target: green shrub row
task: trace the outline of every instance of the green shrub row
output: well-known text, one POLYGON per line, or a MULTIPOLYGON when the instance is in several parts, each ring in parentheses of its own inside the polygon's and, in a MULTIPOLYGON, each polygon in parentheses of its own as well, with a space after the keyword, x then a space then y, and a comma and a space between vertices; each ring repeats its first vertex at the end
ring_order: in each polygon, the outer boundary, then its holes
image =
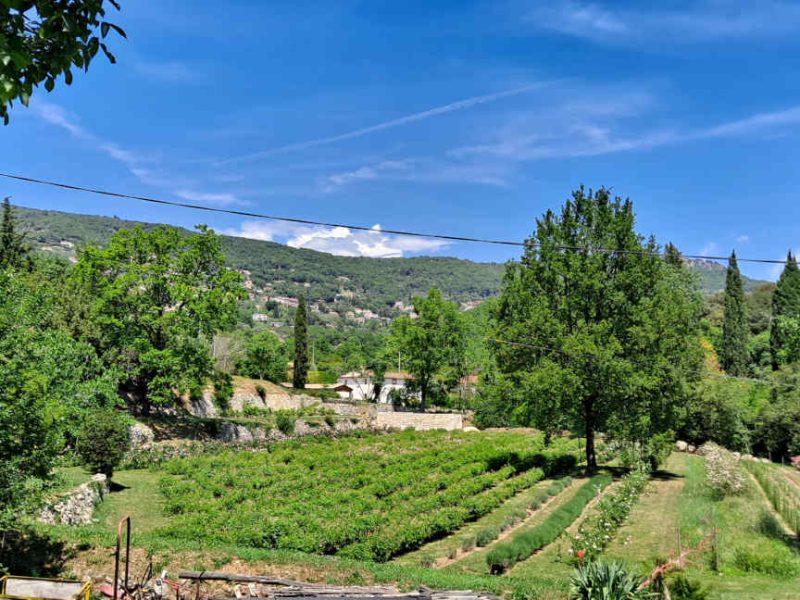
POLYGON ((571 560, 576 563, 593 560, 597 558, 629 514, 649 480, 650 469, 649 464, 643 463, 623 477, 618 487, 612 492, 602 497, 599 501, 596 514, 580 525, 577 535, 573 538, 570 550, 571 560))
POLYGON ((526 559, 538 550, 551 543, 571 524, 577 519, 590 500, 596 496, 599 491, 611 483, 612 479, 609 475, 598 475, 583 484, 574 496, 555 510, 541 523, 535 528, 519 532, 510 539, 496 545, 487 555, 486 560, 491 574, 500 574, 518 562, 526 559))
POLYGON ((489 432, 477 438, 460 432, 410 432, 383 435, 359 435, 337 439, 304 439, 274 444, 265 452, 228 451, 166 462, 161 485, 166 510, 175 517, 158 533, 180 538, 264 548, 295 550, 317 554, 338 554, 375 561, 385 560, 447 534, 494 509, 512 495, 540 480, 547 470, 574 464, 578 449, 575 440, 559 440, 545 448, 542 436, 507 432, 489 432))

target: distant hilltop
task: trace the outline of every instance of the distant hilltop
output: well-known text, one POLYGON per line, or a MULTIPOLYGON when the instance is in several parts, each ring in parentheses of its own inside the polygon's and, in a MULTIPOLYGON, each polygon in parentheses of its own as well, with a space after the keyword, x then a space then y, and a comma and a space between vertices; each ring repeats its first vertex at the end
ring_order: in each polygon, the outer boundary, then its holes
MULTIPOLYGON (((316 310, 323 313, 347 315, 354 314, 357 320, 384 320, 409 311, 411 297, 424 294, 431 287, 438 287, 445 296, 468 309, 499 293, 504 267, 498 263, 481 263, 450 257, 377 258, 336 256, 308 249, 294 248, 273 242, 223 236, 225 250, 230 267, 244 273, 251 296, 284 304, 303 292, 316 310)), ((157 225, 116 218, 18 207, 18 215, 31 242, 38 248, 73 260, 78 248, 89 243, 103 245, 114 232, 137 225, 148 229, 157 225)), ((713 261, 692 259, 687 261, 690 267, 699 274, 702 289, 708 295, 724 289, 725 266, 713 261)), ((748 291, 766 282, 743 277, 745 287, 748 291)))

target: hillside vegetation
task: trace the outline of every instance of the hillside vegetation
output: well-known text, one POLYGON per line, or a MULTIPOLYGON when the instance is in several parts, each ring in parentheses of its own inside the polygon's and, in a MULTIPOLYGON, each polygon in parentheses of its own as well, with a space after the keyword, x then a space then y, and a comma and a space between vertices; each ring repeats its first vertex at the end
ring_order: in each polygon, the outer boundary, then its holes
MULTIPOLYGON (((338 301, 385 314, 392 314, 391 306, 398 301, 409 302, 411 298, 422 294, 432 287, 440 288, 445 296, 456 302, 468 302, 483 299, 498 294, 504 265, 494 263, 480 263, 449 257, 376 258, 336 256, 312 250, 294 248, 271 242, 223 236, 223 249, 231 268, 248 271, 253 284, 269 296, 297 297, 301 292, 305 293, 310 303, 323 302, 330 304, 338 301)), ((66 256, 73 256, 77 249, 87 244, 104 245, 115 232, 138 225, 148 230, 156 226, 117 218, 18 208, 18 214, 21 227, 35 246, 66 256)))
MULTIPOLYGON (((504 266, 497 263, 480 263, 449 257, 376 258, 336 256, 312 250, 295 248, 271 242, 224 236, 223 247, 230 266, 236 269, 249 271, 253 284, 270 295, 296 297, 301 291, 307 295, 309 302, 341 303, 344 298, 353 306, 390 315, 396 313, 390 307, 397 301, 406 302, 433 287, 440 289, 447 298, 457 302, 475 301, 498 295, 504 266)), ((115 231, 137 225, 150 229, 156 225, 109 217, 40 210, 19 207, 18 216, 31 241, 38 247, 69 256, 85 244, 103 245, 115 231)), ((724 289, 725 267, 713 261, 687 261, 699 277, 701 289, 709 295, 724 289)), ((765 282, 743 277, 745 289, 749 290, 765 282)))

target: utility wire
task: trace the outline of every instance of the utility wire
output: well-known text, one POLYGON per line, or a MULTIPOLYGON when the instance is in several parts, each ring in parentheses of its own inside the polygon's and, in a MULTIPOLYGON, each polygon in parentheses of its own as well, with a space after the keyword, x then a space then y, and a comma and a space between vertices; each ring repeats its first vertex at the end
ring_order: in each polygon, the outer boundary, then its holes
MULTIPOLYGON (((538 246, 536 242, 524 242, 444 234, 430 233, 391 229, 376 229, 367 226, 327 222, 301 218, 286 217, 246 211, 214 207, 137 195, 81 186, 8 173, 0 172, 0 177, 28 183, 105 196, 115 198, 132 200, 155 204, 209 212, 315 226, 347 228, 353 230, 404 236, 454 241, 520 247, 538 246)), ((641 250, 631 250, 597 247, 554 245, 553 248, 558 250, 629 255, 664 256, 661 252, 641 250)), ((770 264, 786 264, 786 260, 736 257, 739 262, 770 264)), ((727 256, 681 254, 685 258, 700 260, 729 260, 727 256)))

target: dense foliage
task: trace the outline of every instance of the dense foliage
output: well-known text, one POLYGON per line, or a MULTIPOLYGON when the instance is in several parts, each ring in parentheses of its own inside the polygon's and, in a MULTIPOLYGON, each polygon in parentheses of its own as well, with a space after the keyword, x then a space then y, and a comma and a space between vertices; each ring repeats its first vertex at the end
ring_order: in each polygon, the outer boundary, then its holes
POLYGON ((203 539, 256 547, 290 549, 321 554, 339 554, 355 558, 383 561, 451 531, 499 506, 507 498, 548 474, 574 467, 576 444, 566 439, 545 450, 541 437, 512 433, 488 433, 475 438, 469 434, 437 432, 407 432, 383 436, 352 437, 323 441, 306 439, 277 446, 267 453, 228 452, 168 462, 162 488, 166 498, 166 510, 175 516, 165 534, 180 538, 203 539))
POLYGON ((111 478, 114 470, 120 463, 129 446, 128 429, 128 420, 119 413, 111 409, 89 411, 84 415, 83 424, 77 434, 76 445, 76 452, 86 466, 96 473, 101 473, 111 478))
POLYGON ((738 376, 747 375, 748 357, 748 331, 745 300, 742 280, 735 253, 731 253, 728 265, 724 298, 724 319, 719 353, 721 366, 729 375, 738 376))
POLYGON ((293 373, 293 387, 297 389, 303 389, 307 383, 309 368, 309 349, 307 325, 307 309, 305 296, 301 294, 299 298, 297 309, 295 313, 294 330, 294 350, 293 373))
POLYGON ((431 397, 440 398, 457 385, 459 380, 465 373, 465 356, 466 346, 462 319, 455 304, 442 299, 439 290, 431 289, 426 297, 413 298, 414 318, 402 316, 392 322, 390 335, 387 341, 387 351, 392 358, 396 355, 401 357, 403 367, 414 376, 408 387, 411 392, 418 392, 422 409, 431 397))
POLYGON ((118 26, 103 20, 108 4, 119 10, 121 5, 115 0, 12 0, 0 3, 0 42, 0 116, 7 125, 9 121, 8 109, 15 99, 27 105, 35 87, 43 83, 46 90, 50 91, 54 88, 57 78, 63 74, 65 83, 71 85, 73 78, 71 68, 87 70, 98 51, 102 50, 112 63, 116 60, 103 41, 112 29, 124 38, 126 33, 118 26))
POLYGON ((585 434, 587 464, 593 469, 597 465, 594 438, 600 429, 625 439, 646 440, 654 434, 671 429, 700 372, 699 315, 700 299, 692 277, 685 269, 660 259, 654 239, 646 241, 634 229, 634 213, 630 200, 613 199, 605 188, 593 194, 579 188, 565 204, 559 216, 549 210, 537 223, 536 231, 527 243, 522 260, 508 265, 498 312, 495 352, 499 372, 486 393, 495 399, 487 404, 495 414, 505 405, 517 422, 533 425, 552 433, 566 427, 585 434), (595 251, 594 248, 619 248, 620 252, 595 251))
POLYGON ((174 228, 160 227, 148 232, 138 228, 117 232, 104 249, 88 246, 81 254, 72 274, 73 287, 88 299, 87 320, 94 327, 82 333, 100 352, 107 364, 123 373, 122 387, 146 415, 152 403, 168 404, 174 401, 175 391, 184 393, 202 388, 213 369, 210 352, 210 339, 216 331, 233 323, 237 304, 244 295, 239 274, 225 268, 219 238, 210 230, 201 225, 196 235, 186 237, 174 228))
POLYGON ((772 322, 770 332, 770 350, 773 368, 777 369, 782 365, 800 360, 800 273, 795 256, 789 251, 787 261, 778 281, 775 292, 772 298, 772 322))
POLYGON ((244 338, 244 351, 238 358, 236 362, 236 370, 240 375, 267 380, 278 383, 286 381, 287 365, 287 353, 284 345, 275 334, 267 330, 250 330, 244 338))

